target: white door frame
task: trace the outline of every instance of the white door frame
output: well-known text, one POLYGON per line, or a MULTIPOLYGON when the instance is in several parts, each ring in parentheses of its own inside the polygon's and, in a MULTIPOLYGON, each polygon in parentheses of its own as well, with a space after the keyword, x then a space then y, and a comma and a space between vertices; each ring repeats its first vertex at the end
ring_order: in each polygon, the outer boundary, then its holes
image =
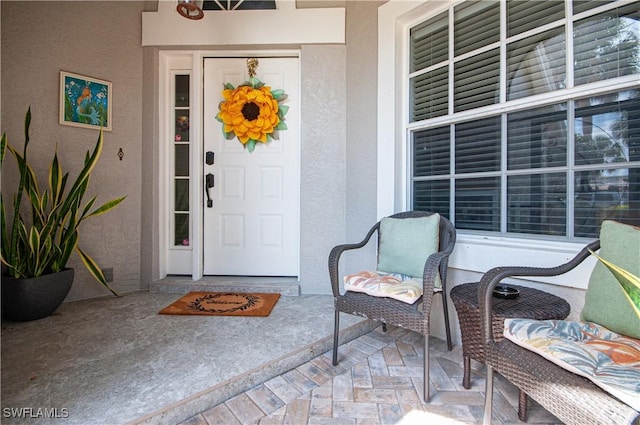
POLYGON ((183 263, 190 262, 192 281, 200 280, 203 276, 203 254, 204 184, 204 155, 202 143, 203 137, 203 114, 204 104, 203 81, 204 58, 237 57, 241 58, 254 57, 294 57, 300 59, 300 49, 289 49, 287 50, 276 50, 190 51, 160 51, 159 114, 160 118, 159 145, 159 168, 160 227, 158 231, 160 243, 160 257, 159 261, 160 279, 177 272, 171 270, 171 264, 177 262, 183 263), (184 69, 183 65, 190 56, 191 66, 190 95, 191 103, 191 133, 190 137, 193 142, 191 146, 190 169, 192 183, 190 187, 190 203, 191 221, 190 250, 172 250, 169 222, 170 218, 169 191, 170 187, 169 162, 171 156, 165 141, 171 140, 169 131, 170 107, 168 99, 169 80, 172 69, 172 59, 181 58, 180 69, 184 69))

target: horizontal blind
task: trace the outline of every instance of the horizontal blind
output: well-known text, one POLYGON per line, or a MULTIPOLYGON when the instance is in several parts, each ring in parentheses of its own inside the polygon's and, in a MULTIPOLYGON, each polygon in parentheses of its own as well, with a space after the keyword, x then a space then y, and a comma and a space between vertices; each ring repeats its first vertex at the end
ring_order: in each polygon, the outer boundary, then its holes
POLYGON ((455 170, 456 174, 464 173, 497 171, 500 170, 501 147, 501 121, 499 116, 456 124, 455 129, 455 170))
POLYGON ((636 90, 635 93, 623 92, 576 100, 574 137, 575 141, 575 165, 588 165, 618 163, 627 163, 631 161, 639 161, 640 147, 640 90, 636 90), (627 97, 635 94, 634 98, 627 97))
POLYGON ((455 111, 458 112, 499 103, 500 63, 500 49, 493 49, 488 51, 457 62, 454 67, 454 101, 455 111))
POLYGON ((451 217, 450 210, 450 180, 441 180, 416 181, 413 186, 413 191, 412 195, 413 203, 413 209, 423 211, 427 211, 436 212, 446 217, 451 217))
POLYGON ((603 1, 599 0, 573 0, 573 13, 576 14, 604 5, 615 2, 615 0, 607 0, 603 1))
POLYGON ((508 44, 508 56, 507 60, 508 74, 507 99, 511 100, 548 92, 564 88, 566 84, 566 38, 563 26, 513 43, 508 44))
POLYGON ((413 141, 413 171, 414 177, 421 177, 441 175, 446 175, 450 173, 450 126, 442 127, 419 131, 412 133, 413 141))
POLYGON ((531 30, 535 29, 541 26, 558 20, 564 18, 564 1, 556 1, 546 0, 544 1, 507 1, 507 33, 509 37, 531 30))
POLYGON ((448 111, 448 66, 445 66, 411 78, 410 83, 410 111, 411 121, 413 122, 435 117, 447 115, 448 111))
POLYGON ((463 179, 457 179, 455 189, 455 225, 457 229, 464 229, 496 232, 500 230, 500 177, 481 177, 483 178, 463 179))
POLYGON ((578 21, 574 25, 575 84, 579 85, 634 74, 640 73, 640 14, 639 3, 635 3, 626 7, 617 9, 578 21))
POLYGON ((566 104, 562 103, 525 111, 508 114, 507 119, 507 169, 512 170, 534 169, 539 168, 562 167, 566 166, 567 142, 567 117, 566 104))
MULTIPOLYGON (((600 230, 600 225, 603 220, 613 220, 623 222, 628 222, 636 217, 640 208, 640 168, 619 168, 614 171, 605 169, 582 171, 575 172, 574 219, 574 233, 576 237, 586 237, 597 238, 600 230)), ((637 217, 634 222, 637 226, 637 217)))
POLYGON ((459 56, 500 40, 500 6, 499 2, 476 1, 467 1, 455 7, 454 12, 454 48, 455 56, 459 56))
POLYGON ((410 29, 410 54, 411 60, 410 69, 412 73, 435 65, 448 59, 448 15, 446 11, 410 29))
POLYGON ((566 190, 567 184, 566 173, 553 173, 507 176, 507 231, 517 233, 566 236, 566 190))
POLYGON ((575 163, 579 166, 586 166, 591 169, 576 172, 574 193, 574 234, 578 237, 597 237, 601 221, 607 219, 621 221, 625 221, 637 214, 640 207, 640 166, 637 165, 640 160, 640 89, 601 95, 575 101, 575 118, 574 139, 575 163), (609 167, 616 164, 616 168, 598 168, 605 165, 609 167), (637 164, 629 167, 625 166, 634 162, 637 164))

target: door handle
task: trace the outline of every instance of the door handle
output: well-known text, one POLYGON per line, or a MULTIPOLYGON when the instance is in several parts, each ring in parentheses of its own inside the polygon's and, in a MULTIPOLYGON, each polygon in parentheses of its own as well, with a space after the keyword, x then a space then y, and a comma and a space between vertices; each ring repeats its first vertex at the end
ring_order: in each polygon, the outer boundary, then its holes
POLYGON ((205 177, 205 183, 207 202, 207 206, 208 208, 212 208, 213 204, 213 202, 210 196, 210 194, 209 189, 214 187, 215 185, 214 176, 212 173, 208 173, 205 177))

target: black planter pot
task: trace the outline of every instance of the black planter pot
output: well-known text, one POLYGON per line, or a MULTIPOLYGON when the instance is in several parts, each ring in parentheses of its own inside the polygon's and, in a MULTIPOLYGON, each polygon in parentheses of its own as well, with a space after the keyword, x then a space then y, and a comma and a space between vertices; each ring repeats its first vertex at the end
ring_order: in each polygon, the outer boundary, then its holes
POLYGON ((71 288, 74 277, 74 269, 66 269, 60 272, 49 274, 33 278, 17 279, 4 275, 0 284, 2 297, 2 316, 8 320, 20 322, 35 320, 49 316, 61 305, 71 288))

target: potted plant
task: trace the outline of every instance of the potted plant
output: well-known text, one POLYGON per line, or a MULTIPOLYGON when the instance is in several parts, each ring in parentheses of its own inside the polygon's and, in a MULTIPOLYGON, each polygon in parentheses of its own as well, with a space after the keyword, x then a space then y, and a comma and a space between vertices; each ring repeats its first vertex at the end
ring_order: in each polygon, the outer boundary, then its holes
POLYGON ((21 154, 7 142, 6 134, 2 135, 0 146, 0 171, 4 162, 6 149, 12 154, 16 161, 20 175, 19 183, 13 198, 13 215, 9 224, 5 208, 5 198, 0 192, 1 234, 1 259, 4 271, 2 278, 2 313, 5 318, 16 321, 34 320, 50 315, 61 304, 71 288, 74 272, 66 266, 70 257, 75 250, 91 275, 114 294, 118 295, 107 283, 101 268, 79 245, 79 227, 85 220, 103 214, 117 206, 125 197, 113 199, 94 209, 96 195, 83 204, 83 199, 89 183, 90 176, 100 156, 103 146, 103 135, 101 129, 94 150, 86 154, 83 167, 74 182, 69 184, 69 173, 63 171, 55 151, 49 170, 47 188, 42 189, 27 158, 31 113, 29 107, 25 119, 25 143, 21 154))

